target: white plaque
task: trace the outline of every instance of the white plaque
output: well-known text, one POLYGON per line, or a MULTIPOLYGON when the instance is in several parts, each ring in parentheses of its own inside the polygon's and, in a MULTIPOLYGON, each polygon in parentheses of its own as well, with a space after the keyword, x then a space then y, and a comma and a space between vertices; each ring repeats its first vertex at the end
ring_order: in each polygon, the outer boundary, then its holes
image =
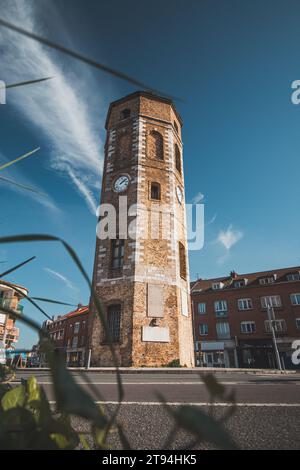
POLYGON ((188 317, 189 313, 188 312, 188 296, 186 291, 185 290, 181 290, 181 311, 182 315, 188 317))
POLYGON ((144 326, 142 329, 142 341, 155 342, 170 342, 169 328, 167 327, 148 326, 144 326))

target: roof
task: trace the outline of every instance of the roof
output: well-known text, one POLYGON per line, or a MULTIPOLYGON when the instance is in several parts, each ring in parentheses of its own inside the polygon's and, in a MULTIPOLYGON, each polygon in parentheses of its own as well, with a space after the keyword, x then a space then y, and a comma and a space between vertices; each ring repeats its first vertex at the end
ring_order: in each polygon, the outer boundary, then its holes
POLYGON ((70 312, 63 316, 63 318, 67 318, 65 319, 79 315, 82 315, 88 313, 89 309, 88 306, 81 306, 75 310, 71 312, 70 312))
POLYGON ((80 306, 75 310, 68 313, 64 315, 58 316, 54 319, 55 323, 57 321, 67 320, 69 318, 74 317, 79 315, 83 315, 87 313, 88 313, 89 309, 88 306, 80 306))
POLYGON ((206 279, 199 279, 195 281, 191 282, 191 293, 201 290, 202 291, 207 291, 212 290, 212 283, 222 282, 224 285, 223 290, 226 288, 231 288, 234 281, 245 279, 247 279, 247 286, 259 284, 259 279, 266 277, 270 277, 276 274, 277 275, 275 283, 285 281, 285 275, 293 273, 300 272, 300 266, 293 266, 295 267, 290 267, 258 272, 242 274, 239 274, 234 271, 231 272, 229 276, 206 279))
POLYGON ((28 294, 28 289, 23 286, 16 284, 0 279, 0 286, 1 284, 12 288, 16 287, 14 288, 25 290, 28 294))
POLYGON ((164 102, 172 106, 173 110, 181 125, 182 126, 183 124, 182 119, 177 110, 174 103, 171 99, 157 95, 153 93, 145 91, 137 91, 135 92, 130 94, 126 96, 114 101, 110 103, 108 111, 105 126, 106 130, 107 129, 111 111, 112 107, 135 98, 139 96, 143 96, 149 99, 160 101, 164 102))

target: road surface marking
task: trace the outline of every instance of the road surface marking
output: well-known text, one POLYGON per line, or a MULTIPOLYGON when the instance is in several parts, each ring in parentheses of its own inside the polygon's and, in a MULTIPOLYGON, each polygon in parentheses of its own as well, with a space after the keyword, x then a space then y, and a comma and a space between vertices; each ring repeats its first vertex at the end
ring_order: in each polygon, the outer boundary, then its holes
MULTIPOLYGON (((122 401, 122 405, 131 405, 154 406, 162 406, 166 405, 171 406, 190 406, 207 407, 211 406, 218 407, 230 407, 234 405, 231 403, 226 403, 218 402, 212 404, 208 402, 197 402, 193 403, 183 402, 168 402, 164 403, 158 402, 154 402, 126 401, 122 401)), ((236 403, 235 406, 240 407, 300 407, 300 403, 236 403)), ((95 401, 96 404, 107 405, 117 405, 120 403, 117 401, 95 401)), ((56 401, 48 401, 52 405, 56 404, 56 401)))
MULTIPOLYGON (((205 383, 201 382, 191 381, 193 382, 174 382, 176 381, 170 382, 127 382, 123 380, 122 383, 124 385, 190 385, 205 386, 205 383)), ((218 382, 219 384, 224 385, 242 385, 246 386, 253 385, 265 385, 263 386, 283 385, 283 383, 271 383, 249 382, 233 382, 227 381, 229 382, 218 382)), ((82 385, 117 385, 117 382, 86 382, 76 381, 77 384, 82 385)), ((39 385, 52 385, 52 381, 38 382, 39 385)), ((300 383, 289 381, 285 383, 288 383, 294 385, 300 385, 300 383)), ((12 381, 11 384, 20 384, 22 381, 12 381)))

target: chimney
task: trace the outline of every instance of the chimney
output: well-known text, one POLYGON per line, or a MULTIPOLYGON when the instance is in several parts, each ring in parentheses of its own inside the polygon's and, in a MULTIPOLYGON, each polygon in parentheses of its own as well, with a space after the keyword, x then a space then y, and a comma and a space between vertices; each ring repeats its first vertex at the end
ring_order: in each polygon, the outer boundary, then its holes
POLYGON ((230 277, 233 279, 235 279, 238 275, 233 269, 230 273, 230 277))

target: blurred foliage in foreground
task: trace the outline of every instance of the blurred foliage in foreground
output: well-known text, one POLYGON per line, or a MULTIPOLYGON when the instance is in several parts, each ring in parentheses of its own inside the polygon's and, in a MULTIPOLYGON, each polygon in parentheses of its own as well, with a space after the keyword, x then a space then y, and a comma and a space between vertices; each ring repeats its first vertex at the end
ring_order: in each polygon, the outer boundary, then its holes
MULTIPOLYGON (((113 412, 109 414, 95 403, 94 398, 76 383, 72 375, 65 365, 64 359, 54 349, 53 344, 48 335, 39 325, 30 319, 11 310, 2 308, 4 312, 37 331, 40 338, 40 352, 44 354, 50 369, 53 383, 54 403, 50 403, 43 389, 32 376, 17 386, 10 385, 15 374, 4 366, 0 366, 0 449, 92 449, 108 449, 107 441, 111 432, 118 432, 122 449, 131 449, 130 443, 118 418, 124 395, 123 385, 112 343, 110 346, 115 365, 118 390, 118 404, 113 412), (72 417, 82 418, 88 425, 88 432, 77 431, 72 423, 72 417)), ((207 414, 198 406, 183 405, 174 407, 167 405, 163 396, 159 396, 163 407, 171 417, 173 424, 167 439, 161 442, 160 449, 171 449, 176 436, 180 430, 186 431, 191 439, 188 448, 193 448, 205 441, 220 449, 235 449, 236 445, 224 427, 224 423, 231 417, 235 410, 233 393, 227 394, 225 388, 217 382, 214 375, 200 375, 208 390, 211 405, 207 414), (227 403, 227 412, 218 418, 214 414, 214 402, 217 398, 227 403)), ((64 241, 58 238, 46 235, 20 235, 22 236, 0 238, 0 243, 43 241, 58 241, 63 245, 88 284, 95 309, 106 332, 107 326, 101 303, 93 290, 90 280, 74 250, 64 241)), ((90 383, 90 390, 101 401, 101 393, 90 383)), ((41 310, 31 298, 27 297, 28 301, 41 310)), ((85 375, 86 382, 90 382, 89 377, 85 375)))

